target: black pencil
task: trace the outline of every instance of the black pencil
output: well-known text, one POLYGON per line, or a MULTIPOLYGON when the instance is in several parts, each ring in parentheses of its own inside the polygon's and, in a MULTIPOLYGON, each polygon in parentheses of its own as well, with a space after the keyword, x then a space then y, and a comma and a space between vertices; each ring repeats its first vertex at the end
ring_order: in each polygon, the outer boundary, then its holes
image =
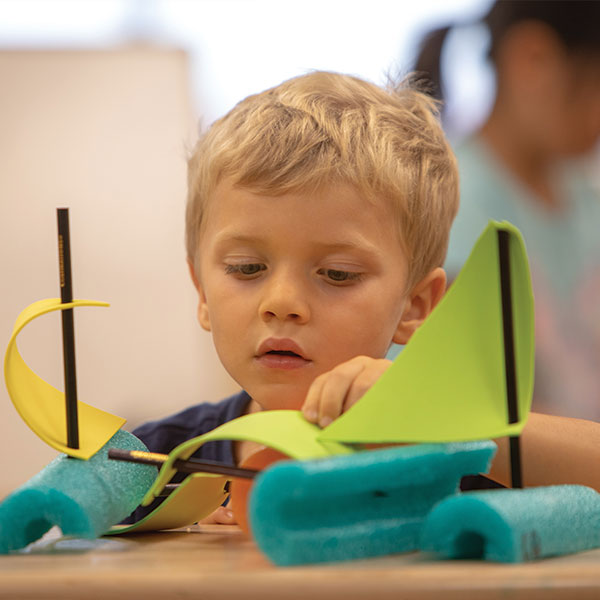
MULTIPOLYGON (((186 460, 180 459, 175 460, 173 467, 178 471, 184 473, 195 473, 199 472, 217 474, 236 478, 253 479, 259 471, 251 469, 236 467, 216 462, 191 458, 186 460)), ((160 467, 168 460, 168 455, 158 453, 138 451, 133 450, 131 451, 114 448, 108 449, 108 458, 123 461, 156 466, 160 467)))
MULTIPOLYGON (((67 439, 67 446, 74 449, 79 449, 78 411, 75 354, 73 309, 61 310, 62 324, 63 354, 67 439)), ((57 208, 58 234, 59 268, 60 281, 61 303, 68 303, 73 300, 72 287, 69 218, 68 208, 57 208)))

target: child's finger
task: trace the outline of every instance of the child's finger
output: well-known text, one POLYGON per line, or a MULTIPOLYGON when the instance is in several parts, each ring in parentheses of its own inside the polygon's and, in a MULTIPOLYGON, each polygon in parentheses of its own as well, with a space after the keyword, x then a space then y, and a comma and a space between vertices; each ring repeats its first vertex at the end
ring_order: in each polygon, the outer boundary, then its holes
POLYGON ((309 422, 317 424, 319 417, 319 403, 321 395, 321 390, 325 382, 328 372, 317 377, 312 383, 307 394, 307 396, 301 409, 304 416, 309 422))
POLYGON ((318 407, 318 423, 320 427, 325 427, 342 414, 345 401, 348 393, 354 381, 365 367, 365 357, 358 357, 340 365, 339 365, 327 374, 319 390, 318 407))
POLYGON ((197 522, 200 524, 220 524, 233 525, 237 523, 234 516, 233 511, 226 507, 220 506, 212 513, 208 516, 197 522))
POLYGON ((378 359, 372 361, 368 366, 361 371, 352 383, 345 400, 342 411, 345 412, 366 394, 366 393, 386 371, 391 366, 392 361, 385 359, 378 359))
POLYGON ((302 412, 307 420, 313 423, 318 423, 321 427, 325 427, 349 408, 363 396, 366 392, 389 367, 393 363, 386 359, 375 359, 364 356, 358 356, 340 365, 316 378, 310 388, 302 408, 302 412))

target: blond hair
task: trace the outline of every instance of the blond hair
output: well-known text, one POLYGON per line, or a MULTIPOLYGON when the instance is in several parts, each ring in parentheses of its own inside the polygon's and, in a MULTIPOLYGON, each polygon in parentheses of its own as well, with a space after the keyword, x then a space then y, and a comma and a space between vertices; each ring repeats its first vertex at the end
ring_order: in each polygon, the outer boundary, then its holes
POLYGON ((195 266, 204 214, 211 195, 218 183, 225 177, 231 178, 233 183, 263 194, 276 196, 292 192, 308 192, 338 183, 350 184, 369 201, 387 200, 394 211, 400 239, 409 261, 409 285, 416 283, 432 269, 444 263, 450 227, 458 207, 458 178, 455 158, 439 124, 436 101, 405 84, 391 85, 384 89, 356 77, 326 72, 313 72, 288 80, 273 88, 244 99, 226 115, 214 123, 198 142, 188 163, 188 201, 186 215, 186 240, 188 257, 195 266))

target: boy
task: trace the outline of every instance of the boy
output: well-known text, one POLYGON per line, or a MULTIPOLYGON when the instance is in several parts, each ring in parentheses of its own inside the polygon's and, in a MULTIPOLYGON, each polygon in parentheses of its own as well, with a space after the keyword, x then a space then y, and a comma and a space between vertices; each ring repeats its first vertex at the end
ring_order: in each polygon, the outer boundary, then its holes
MULTIPOLYGON (((221 361, 244 391, 217 404, 202 404, 133 431, 152 451, 167 452, 182 442, 241 415, 262 410, 301 409, 308 420, 326 426, 359 399, 391 363, 384 358, 392 343, 404 344, 442 298, 447 280, 442 269, 450 227, 458 206, 458 181, 455 160, 437 121, 434 101, 410 88, 384 90, 353 77, 317 72, 293 79, 241 102, 199 140, 189 164, 186 234, 189 269, 199 296, 198 318, 201 326, 211 332, 221 361)), ((197 456, 239 464, 255 449, 248 443, 212 442, 201 447, 197 456)), ((231 516, 220 508, 214 520, 230 523, 231 516)), ((505 481, 505 473, 498 471, 494 476, 505 481)))

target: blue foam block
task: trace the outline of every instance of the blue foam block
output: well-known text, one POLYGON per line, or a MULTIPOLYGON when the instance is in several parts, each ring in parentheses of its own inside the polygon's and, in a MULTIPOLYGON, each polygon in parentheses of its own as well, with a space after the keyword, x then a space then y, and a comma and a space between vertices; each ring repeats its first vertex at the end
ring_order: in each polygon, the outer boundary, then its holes
POLYGON ((435 552, 446 558, 482 558, 486 560, 511 563, 520 562, 581 551, 600 546, 600 494, 588 487, 575 485, 562 485, 515 490, 501 489, 464 493, 441 501, 429 514, 424 525, 421 546, 422 550, 435 552))
POLYGON ((447 495, 457 493, 462 475, 486 472, 496 447, 492 441, 466 443, 413 445, 361 452, 355 454, 308 461, 283 461, 275 464, 257 477, 249 499, 249 521, 254 539, 269 559, 277 565, 288 565, 346 560, 409 551, 417 548, 424 518, 434 504, 447 495))
POLYGON ((63 453, 22 486, 10 494, 0 505, 0 554, 5 554, 24 547, 43 536, 52 526, 59 526, 63 535, 91 539, 101 535, 132 512, 139 504, 156 477, 158 471, 155 467, 111 460, 107 456, 108 448, 114 447, 129 450, 147 450, 144 444, 129 432, 119 430, 102 449, 87 461, 67 457, 63 453))

